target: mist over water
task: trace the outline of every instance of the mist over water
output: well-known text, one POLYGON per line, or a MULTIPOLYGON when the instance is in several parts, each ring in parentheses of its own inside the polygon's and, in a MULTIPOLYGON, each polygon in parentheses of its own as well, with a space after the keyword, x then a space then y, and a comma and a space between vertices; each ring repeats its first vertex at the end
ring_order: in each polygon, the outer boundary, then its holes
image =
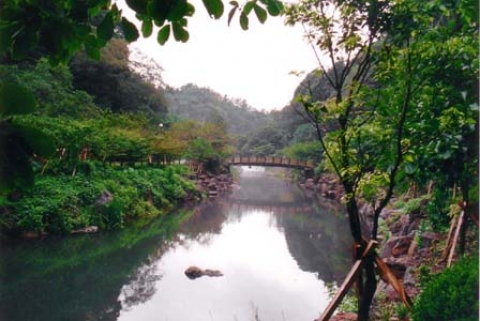
POLYGON ((34 255, 35 245, 28 243, 8 247, 2 263, 0 294, 0 320, 146 320, 193 320, 197 321, 252 320, 314 320, 329 302, 326 283, 340 283, 348 272, 350 262, 348 225, 342 213, 328 210, 316 200, 307 198, 295 184, 272 177, 254 168, 243 172, 238 186, 229 196, 197 205, 188 220, 168 230, 166 222, 155 223, 144 230, 81 236, 69 245, 69 252, 53 240, 43 242, 42 251, 34 255), (191 265, 221 271, 224 275, 220 277, 202 277, 191 281, 183 272, 191 265), (90 259, 60 262, 62 255, 88 256, 93 250, 113 248, 90 259), (29 254, 35 257, 35 262, 28 261, 29 254), (148 233, 153 236, 138 239, 148 233))

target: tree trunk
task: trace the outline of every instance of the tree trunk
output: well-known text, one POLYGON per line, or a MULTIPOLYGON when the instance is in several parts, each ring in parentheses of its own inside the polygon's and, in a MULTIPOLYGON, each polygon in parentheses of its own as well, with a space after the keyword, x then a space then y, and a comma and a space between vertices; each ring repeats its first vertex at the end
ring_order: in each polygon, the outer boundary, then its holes
POLYGON ((469 208, 470 208, 468 191, 469 187, 468 182, 466 179, 462 187, 462 195, 463 201, 461 205, 465 213, 465 217, 460 228, 461 228, 460 233, 460 238, 459 251, 460 255, 465 255, 466 237, 469 215, 469 208))
MULTIPOLYGON (((377 286, 377 280, 375 274, 374 256, 369 254, 364 260, 364 266, 358 276, 357 284, 358 306, 358 321, 368 321, 370 308, 377 286)), ((363 253, 365 249, 366 244, 362 237, 361 227, 358 208, 353 192, 353 191, 348 184, 344 184, 346 195, 352 195, 347 201, 347 212, 350 225, 351 233, 354 239, 354 245, 357 245, 356 251, 356 259, 361 259, 363 253)))
POLYGON ((370 308, 373 300, 377 285, 377 280, 375 274, 374 255, 370 255, 364 259, 364 271, 365 281, 363 285, 363 292, 359 299, 358 306, 358 321, 369 321, 369 316, 370 308))

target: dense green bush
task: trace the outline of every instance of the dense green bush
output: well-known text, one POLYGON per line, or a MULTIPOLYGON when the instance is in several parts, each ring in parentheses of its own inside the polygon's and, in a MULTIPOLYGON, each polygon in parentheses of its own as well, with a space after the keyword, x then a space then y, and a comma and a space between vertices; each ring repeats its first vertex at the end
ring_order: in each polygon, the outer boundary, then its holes
POLYGON ((412 312, 413 321, 477 321, 479 312, 479 283, 478 256, 473 257, 466 258, 456 264, 452 267, 423 281, 424 285, 423 293, 421 292, 412 312))
POLYGON ((134 219, 150 218, 155 217, 169 209, 180 201, 189 192, 193 191, 195 185, 185 179, 186 169, 182 166, 169 166, 163 169, 146 167, 142 168, 115 168, 99 166, 93 162, 89 162, 89 174, 80 171, 74 176, 61 174, 56 176, 47 175, 38 177, 36 183, 32 188, 25 191, 13 201, 7 203, 12 213, 2 221, 3 229, 14 233, 35 232, 57 234, 65 234, 77 229, 93 225, 97 226, 101 229, 117 229, 134 219), (113 200, 101 206, 95 204, 100 195, 107 190, 113 195, 113 200))

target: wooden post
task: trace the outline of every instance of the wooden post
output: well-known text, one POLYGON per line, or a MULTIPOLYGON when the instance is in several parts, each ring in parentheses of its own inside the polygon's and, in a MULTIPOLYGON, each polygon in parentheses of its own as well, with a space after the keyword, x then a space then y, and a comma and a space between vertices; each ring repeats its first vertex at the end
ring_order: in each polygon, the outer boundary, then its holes
POLYGON ((455 251, 456 245, 458 241, 459 234, 463 224, 464 216, 465 213, 463 209, 462 209, 457 223, 456 230, 454 235, 447 262, 447 268, 450 267, 452 262, 455 251))
POLYGON ((317 321, 328 321, 335 311, 343 299, 357 279, 358 274, 363 266, 363 262, 364 258, 370 254, 375 248, 379 243, 375 241, 370 241, 367 246, 363 253, 361 259, 356 260, 350 271, 336 294, 323 313, 317 321))

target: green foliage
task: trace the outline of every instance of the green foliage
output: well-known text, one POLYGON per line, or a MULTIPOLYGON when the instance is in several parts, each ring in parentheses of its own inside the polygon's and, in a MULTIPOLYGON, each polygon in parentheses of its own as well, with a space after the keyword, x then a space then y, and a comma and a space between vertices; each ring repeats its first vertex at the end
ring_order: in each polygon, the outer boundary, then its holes
POLYGON ((426 208, 427 218, 432 223, 433 229, 438 231, 448 228, 451 218, 447 215, 450 211, 450 205, 455 201, 451 199, 451 191, 447 189, 440 188, 435 188, 429 201, 426 208))
POLYGON ((257 128, 264 126, 269 119, 265 113, 255 110, 243 100, 239 99, 230 99, 208 89, 198 87, 192 84, 188 84, 178 89, 170 88, 166 89, 165 96, 169 106, 169 113, 176 115, 185 120, 193 120, 202 123, 216 123, 220 119, 226 123, 227 128, 229 135, 238 135, 250 133, 257 128))
POLYGON ((295 159, 307 161, 310 160, 316 162, 314 163, 319 163, 321 159, 322 155, 322 149, 320 143, 317 141, 313 141, 311 142, 299 143, 292 145, 290 145, 282 150, 281 153, 287 157, 295 159))
POLYGON ((239 154, 246 156, 271 156, 275 154, 288 144, 286 133, 276 124, 272 122, 266 123, 266 125, 256 129, 246 137, 244 141, 239 142, 238 150, 239 154))
MULTIPOLYGON (((66 0, 49 3, 35 1, 22 0, 18 1, 5 1, 0 3, 0 54, 6 53, 16 60, 25 59, 34 52, 45 51, 50 61, 56 64, 68 61, 74 53, 85 48, 91 58, 99 58, 101 48, 114 37, 117 27, 128 42, 136 41, 139 36, 139 32, 134 24, 124 17, 116 5, 106 0, 83 2, 70 1, 66 0)), ((151 35, 153 23, 160 28, 157 38, 160 44, 164 44, 168 39, 168 32, 172 30, 176 41, 186 42, 189 38, 189 33, 186 28, 188 23, 187 18, 193 16, 196 8, 186 0, 181 0, 170 2, 151 0, 130 0, 125 2, 135 13, 137 18, 142 24, 142 34, 145 38, 151 35)), ((265 0, 261 1, 249 1, 246 6, 241 7, 234 0, 229 16, 229 22, 236 12, 240 11, 241 25, 245 30, 249 27, 242 22, 248 19, 251 9, 247 10, 249 4, 253 4, 255 8, 255 13, 260 22, 264 22, 268 14, 275 16, 280 15, 283 9, 282 3, 277 0, 265 0)), ((210 16, 216 19, 220 18, 224 12, 224 3, 220 0, 203 0, 203 4, 210 16)))
POLYGON ((24 87, 15 82, 3 81, 0 77, 0 191, 11 190, 32 185, 34 178, 33 170, 30 166, 29 160, 34 154, 44 157, 50 156, 54 151, 54 144, 51 138, 46 135, 40 130, 27 126, 23 126, 14 122, 16 114, 27 114, 34 111, 36 107, 36 102, 32 94, 24 87))
MULTIPOLYGON (((19 65, 0 65, 0 79, 4 79, 7 81, 13 81, 21 84, 34 96, 37 105, 36 114, 40 114, 53 117, 60 116, 67 116, 75 118, 95 117, 101 113, 100 109, 94 105, 92 98, 87 93, 75 89, 72 84, 72 76, 67 66, 60 65, 52 67, 46 59, 41 59, 34 65, 27 64, 19 65)), ((21 97, 28 97, 28 94, 23 93, 21 97)))
POLYGON ((94 97, 95 103, 104 109, 108 109, 114 112, 144 113, 150 118, 152 123, 158 123, 163 121, 167 112, 167 104, 165 99, 163 90, 143 78, 143 76, 130 67, 131 63, 129 59, 130 52, 127 43, 120 39, 112 39, 102 50, 102 58, 98 61, 89 59, 85 52, 80 52, 75 55, 69 65, 71 71, 73 76, 73 84, 77 89, 85 91, 94 97))
POLYGON ((412 313, 412 319, 415 321, 441 321, 445 320, 462 321, 471 321, 478 320, 479 306, 479 293, 478 256, 465 258, 450 268, 434 276, 427 282, 422 282, 423 290, 415 303, 412 313))
POLYGON ((73 177, 69 175, 47 176, 41 176, 37 178, 37 182, 31 189, 24 191, 19 199, 7 205, 12 208, 12 215, 3 223, 8 231, 15 233, 31 232, 29 231, 54 234, 64 234, 83 227, 94 225, 102 229, 118 229, 133 220, 155 217, 181 200, 188 193, 192 192, 194 188, 192 183, 183 178, 187 170, 181 166, 170 166, 165 169, 146 168, 132 169, 118 169, 97 167, 92 163, 89 174, 79 173, 73 177), (113 200, 105 205, 95 204, 104 191, 110 192, 113 196, 113 200))

